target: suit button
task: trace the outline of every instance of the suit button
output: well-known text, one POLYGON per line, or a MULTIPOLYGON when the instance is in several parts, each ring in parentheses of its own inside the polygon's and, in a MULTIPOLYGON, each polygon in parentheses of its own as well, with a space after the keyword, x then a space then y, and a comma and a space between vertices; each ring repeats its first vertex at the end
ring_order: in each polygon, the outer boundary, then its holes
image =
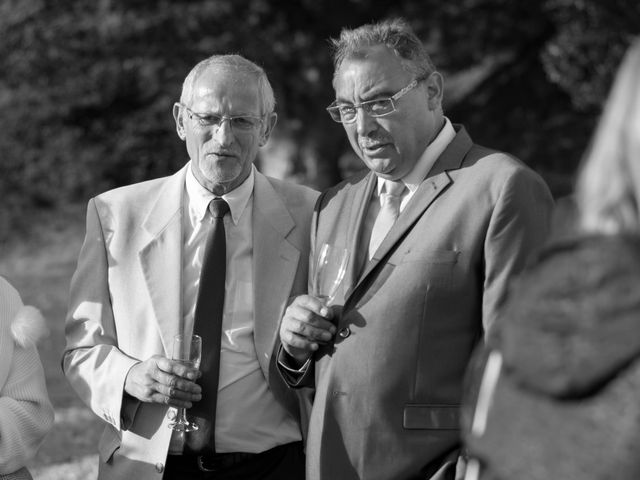
POLYGON ((157 473, 163 473, 164 469, 164 465, 161 463, 156 463, 155 465, 155 469, 157 473))
POLYGON ((338 335, 342 338, 346 338, 350 336, 351 332, 349 328, 350 327, 343 327, 338 333, 338 335))

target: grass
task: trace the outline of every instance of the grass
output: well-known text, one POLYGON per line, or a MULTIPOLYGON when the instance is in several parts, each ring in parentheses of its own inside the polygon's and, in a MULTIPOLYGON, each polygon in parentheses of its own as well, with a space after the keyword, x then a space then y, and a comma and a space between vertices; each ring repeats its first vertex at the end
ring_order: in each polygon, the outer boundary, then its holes
POLYGON ((39 351, 44 367, 49 395, 55 409, 55 424, 38 453, 28 466, 35 480, 75 480, 95 478, 97 474, 97 445, 104 423, 88 409, 75 394, 62 373, 60 363, 64 342, 64 323, 69 285, 84 235, 84 206, 70 206, 55 212, 41 212, 34 215, 29 232, 11 240, 0 249, 0 274, 9 280, 20 293, 25 304, 33 305, 41 310, 47 320, 51 332, 49 337, 39 345, 39 351))

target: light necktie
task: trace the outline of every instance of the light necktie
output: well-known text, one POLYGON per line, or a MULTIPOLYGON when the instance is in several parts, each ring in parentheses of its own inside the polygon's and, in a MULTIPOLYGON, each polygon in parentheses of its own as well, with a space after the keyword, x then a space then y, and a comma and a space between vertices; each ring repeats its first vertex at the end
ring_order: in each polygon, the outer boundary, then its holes
POLYGON ((187 434, 187 448, 198 453, 206 450, 215 452, 215 443, 214 436, 220 361, 221 338, 225 292, 226 262, 226 241, 223 217, 229 210, 229 205, 221 198, 214 198, 208 206, 213 218, 213 227, 206 241, 194 319, 194 333, 202 336, 202 357, 200 369, 202 373, 199 382, 202 389, 202 399, 186 412, 191 417, 197 417, 200 430, 187 434))
POLYGON ((385 181, 385 191, 380 194, 382 204, 373 226, 369 244, 369 259, 371 259, 376 251, 399 216, 400 206, 402 198, 402 194, 405 189, 404 183, 400 181, 393 182, 391 181, 385 181))

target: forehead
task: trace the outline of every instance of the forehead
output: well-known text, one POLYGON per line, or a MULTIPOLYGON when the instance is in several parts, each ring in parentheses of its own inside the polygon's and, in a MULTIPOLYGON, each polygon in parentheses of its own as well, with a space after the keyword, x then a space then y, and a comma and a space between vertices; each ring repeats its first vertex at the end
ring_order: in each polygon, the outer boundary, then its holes
POLYGON ((382 44, 362 49, 360 55, 345 58, 335 75, 334 84, 337 99, 361 99, 381 93, 392 94, 404 87, 413 79, 412 74, 403 68, 402 60, 390 49, 382 44))
POLYGON ((256 76, 230 68, 212 66, 200 74, 193 85, 192 108, 199 109, 219 110, 225 113, 257 113, 260 109, 260 95, 256 76))

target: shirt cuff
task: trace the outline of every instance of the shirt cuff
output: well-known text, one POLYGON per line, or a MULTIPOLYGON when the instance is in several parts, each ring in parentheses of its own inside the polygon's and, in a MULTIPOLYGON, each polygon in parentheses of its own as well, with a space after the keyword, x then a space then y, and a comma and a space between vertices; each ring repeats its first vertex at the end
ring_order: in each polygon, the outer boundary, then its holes
POLYGON ((307 360, 300 368, 293 365, 293 359, 284 349, 281 344, 278 349, 277 362, 277 367, 282 378, 289 387, 296 388, 307 386, 304 381, 309 377, 309 372, 311 369, 312 355, 307 360))

